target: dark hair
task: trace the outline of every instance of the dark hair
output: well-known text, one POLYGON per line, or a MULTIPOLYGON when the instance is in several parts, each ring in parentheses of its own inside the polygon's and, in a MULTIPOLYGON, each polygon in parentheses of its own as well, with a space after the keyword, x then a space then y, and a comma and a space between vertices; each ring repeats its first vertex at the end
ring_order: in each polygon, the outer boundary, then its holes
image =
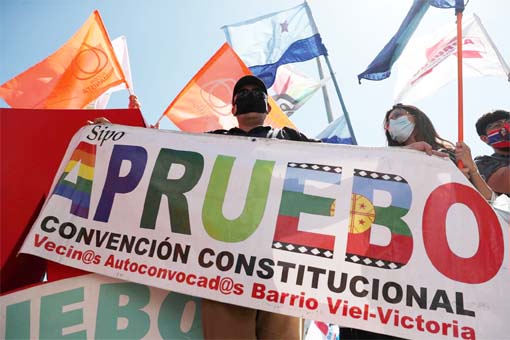
POLYGON ((495 111, 487 113, 483 115, 477 120, 476 125, 476 129, 479 136, 485 135, 487 134, 486 129, 488 125, 494 122, 498 121, 502 119, 509 119, 510 117, 510 112, 503 110, 495 110, 495 111))
MULTIPOLYGON (((443 148, 450 149, 454 149, 453 143, 440 137, 436 131, 432 123, 425 113, 416 107, 411 105, 406 105, 399 103, 393 106, 386 114, 383 122, 385 127, 388 121, 388 118, 391 112, 396 109, 401 109, 405 110, 415 118, 415 127, 414 132, 416 141, 424 141, 431 145, 434 150, 443 148)), ((391 137, 388 130, 385 130, 386 139, 389 146, 404 146, 405 144, 394 141, 391 137)))

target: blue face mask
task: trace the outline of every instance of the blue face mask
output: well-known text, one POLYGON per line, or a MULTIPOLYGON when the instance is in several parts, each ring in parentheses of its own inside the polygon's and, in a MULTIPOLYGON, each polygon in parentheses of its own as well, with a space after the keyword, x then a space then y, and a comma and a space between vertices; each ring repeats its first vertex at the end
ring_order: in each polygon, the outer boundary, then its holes
POLYGON ((399 143, 404 143, 411 135, 415 128, 415 124, 409 120, 408 116, 402 116, 396 119, 389 119, 388 131, 390 135, 393 140, 399 143))

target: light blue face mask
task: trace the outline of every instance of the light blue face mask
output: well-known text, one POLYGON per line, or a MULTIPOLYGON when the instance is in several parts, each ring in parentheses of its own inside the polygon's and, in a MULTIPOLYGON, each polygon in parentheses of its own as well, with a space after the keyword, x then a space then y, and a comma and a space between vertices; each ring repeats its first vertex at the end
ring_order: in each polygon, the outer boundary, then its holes
POLYGON ((415 128, 415 124, 409 120, 407 116, 404 115, 396 119, 389 119, 388 131, 392 139, 398 143, 402 143, 406 141, 411 135, 415 128))

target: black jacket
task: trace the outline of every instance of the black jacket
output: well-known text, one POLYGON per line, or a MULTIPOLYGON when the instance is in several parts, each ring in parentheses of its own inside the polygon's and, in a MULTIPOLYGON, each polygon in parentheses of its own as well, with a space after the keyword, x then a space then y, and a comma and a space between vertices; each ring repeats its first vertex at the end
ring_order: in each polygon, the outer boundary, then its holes
POLYGON ((236 127, 226 130, 222 129, 211 131, 208 133, 227 135, 231 135, 251 137, 266 138, 281 139, 297 141, 312 142, 320 142, 319 140, 313 139, 307 137, 303 134, 296 130, 291 128, 285 127, 281 129, 275 128, 268 126, 258 126, 247 132, 236 127))

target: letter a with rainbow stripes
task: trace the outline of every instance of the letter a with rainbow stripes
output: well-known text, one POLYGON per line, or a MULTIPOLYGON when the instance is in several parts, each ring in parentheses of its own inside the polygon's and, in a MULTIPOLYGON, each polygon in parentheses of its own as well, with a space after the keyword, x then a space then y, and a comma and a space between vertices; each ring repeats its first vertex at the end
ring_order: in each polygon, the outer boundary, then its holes
POLYGON ((72 202, 70 213, 79 217, 88 218, 93 180, 95 163, 96 149, 96 145, 90 144, 85 142, 81 142, 74 151, 69 162, 66 167, 55 188, 53 195, 58 195, 70 199, 72 202), (65 179, 74 170, 77 165, 79 167, 75 183, 65 179))

